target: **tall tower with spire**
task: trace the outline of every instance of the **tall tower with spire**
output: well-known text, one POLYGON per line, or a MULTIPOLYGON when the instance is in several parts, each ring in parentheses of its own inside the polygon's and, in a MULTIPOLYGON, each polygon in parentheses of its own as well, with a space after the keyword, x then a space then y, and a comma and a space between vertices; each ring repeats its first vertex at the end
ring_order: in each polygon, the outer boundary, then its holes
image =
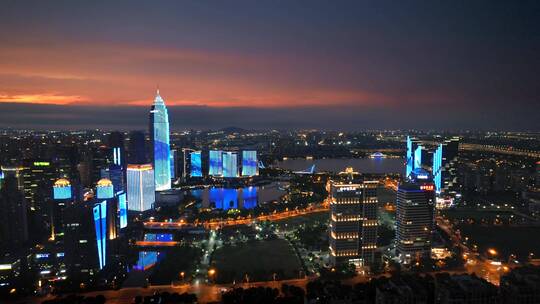
POLYGON ((152 158, 154 167, 155 185, 156 191, 168 190, 171 189, 171 181, 170 148, 169 127, 168 112, 163 99, 159 94, 159 90, 158 88, 150 113, 150 134, 152 146, 152 158))

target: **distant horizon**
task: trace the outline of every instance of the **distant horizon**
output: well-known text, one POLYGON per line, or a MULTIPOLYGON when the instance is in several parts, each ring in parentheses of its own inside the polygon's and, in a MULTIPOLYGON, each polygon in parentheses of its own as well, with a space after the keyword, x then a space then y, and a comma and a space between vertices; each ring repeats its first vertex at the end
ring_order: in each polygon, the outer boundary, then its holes
POLYGON ((3 2, 0 15, 0 56, 0 127, 78 129, 83 128, 138 129, 147 124, 143 109, 149 107, 158 87, 171 113, 171 129, 193 128, 206 130, 231 124, 246 128, 353 130, 369 128, 465 129, 478 130, 539 130, 540 20, 540 2, 477 1, 471 2, 410 2, 380 1, 373 3, 354 1, 265 2, 229 1, 216 3, 203 1, 75 1, 61 2, 23 0, 3 2))
MULTIPOLYGON (((340 107, 330 106, 291 107, 281 108, 231 107, 189 106, 167 106, 169 112, 170 126, 173 131, 194 129, 199 130, 213 130, 231 127, 236 127, 248 130, 298 130, 313 129, 329 131, 397 130, 483 131, 507 131, 536 132, 540 131, 538 120, 527 120, 521 115, 507 115, 497 109, 489 108, 478 114, 463 110, 457 115, 439 113, 439 109, 426 108, 410 109, 399 107, 392 109, 372 107, 344 106, 340 107)), ((146 106, 87 106, 79 105, 75 106, 32 104, 0 103, 0 128, 47 130, 84 130, 97 129, 114 131, 147 130, 151 99, 146 106)), ((517 109, 525 115, 531 114, 528 108, 517 109)))

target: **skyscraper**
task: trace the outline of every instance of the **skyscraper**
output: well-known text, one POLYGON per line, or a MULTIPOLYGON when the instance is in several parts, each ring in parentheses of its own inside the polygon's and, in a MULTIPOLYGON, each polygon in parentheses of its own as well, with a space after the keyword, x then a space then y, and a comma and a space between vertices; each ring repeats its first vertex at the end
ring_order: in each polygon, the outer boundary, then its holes
POLYGON ((407 264, 425 257, 429 257, 431 249, 431 242, 434 225, 435 186, 429 182, 424 182, 417 181, 400 184, 397 191, 396 234, 396 250, 401 262, 407 264))
POLYGON ((360 266, 370 266, 376 263, 377 237, 377 185, 378 181, 362 181, 364 182, 354 184, 344 183, 332 183, 330 193, 330 259, 332 264, 350 263, 360 266))
POLYGON ((145 138, 145 134, 141 131, 133 131, 129 133, 128 156, 128 163, 133 164, 143 164, 147 163, 146 150, 145 138))
POLYGON ((0 182, 3 184, 0 188, 0 248, 16 248, 24 244, 28 239, 27 205, 23 192, 19 189, 16 177, 8 175, 0 182))
POLYGON ((151 164, 147 164, 143 165, 127 165, 127 201, 129 210, 144 211, 151 209, 155 202, 154 173, 151 164))
POLYGON ((159 94, 159 89, 158 91, 150 112, 150 130, 151 142, 153 147, 152 152, 152 157, 154 168, 154 173, 155 187, 156 191, 168 190, 171 189, 171 171, 169 128, 168 112, 163 99, 159 94))

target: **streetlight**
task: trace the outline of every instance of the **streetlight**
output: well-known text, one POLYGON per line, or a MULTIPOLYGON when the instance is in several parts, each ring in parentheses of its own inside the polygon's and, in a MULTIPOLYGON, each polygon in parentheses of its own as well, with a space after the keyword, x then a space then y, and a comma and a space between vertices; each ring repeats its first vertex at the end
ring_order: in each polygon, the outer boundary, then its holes
POLYGON ((498 254, 496 250, 493 248, 489 248, 488 251, 489 254, 493 256, 496 256, 498 254))
POLYGON ((181 280, 184 281, 185 273, 183 270, 181 273, 180 271, 181 280))

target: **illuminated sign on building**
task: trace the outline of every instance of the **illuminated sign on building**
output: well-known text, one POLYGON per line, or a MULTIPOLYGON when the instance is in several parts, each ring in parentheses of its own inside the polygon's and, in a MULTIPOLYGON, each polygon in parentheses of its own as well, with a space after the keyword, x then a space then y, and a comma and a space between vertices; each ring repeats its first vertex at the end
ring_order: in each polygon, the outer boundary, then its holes
POLYGON ((119 195, 118 196, 118 203, 119 215, 119 219, 120 229, 127 227, 127 206, 126 195, 127 194, 123 193, 119 195))
POLYGON ((222 156, 223 152, 218 150, 213 150, 209 151, 209 175, 212 176, 222 176, 223 174, 223 163, 222 156))
POLYGON ((191 152, 190 155, 191 171, 190 176, 193 177, 202 177, 202 166, 201 159, 202 161, 201 152, 191 152))
POLYGON ((103 200, 103 202, 95 204, 93 208, 93 214, 95 229, 97 248, 98 252, 99 266, 100 270, 103 269, 106 264, 106 246, 107 238, 106 234, 107 226, 107 202, 103 200))
POLYGON ((242 154, 242 176, 254 176, 258 175, 257 156, 257 152, 255 151, 243 151, 242 154))
POLYGON ((33 165, 36 166, 40 167, 41 165, 41 167, 46 166, 50 166, 50 162, 34 162, 33 165))

